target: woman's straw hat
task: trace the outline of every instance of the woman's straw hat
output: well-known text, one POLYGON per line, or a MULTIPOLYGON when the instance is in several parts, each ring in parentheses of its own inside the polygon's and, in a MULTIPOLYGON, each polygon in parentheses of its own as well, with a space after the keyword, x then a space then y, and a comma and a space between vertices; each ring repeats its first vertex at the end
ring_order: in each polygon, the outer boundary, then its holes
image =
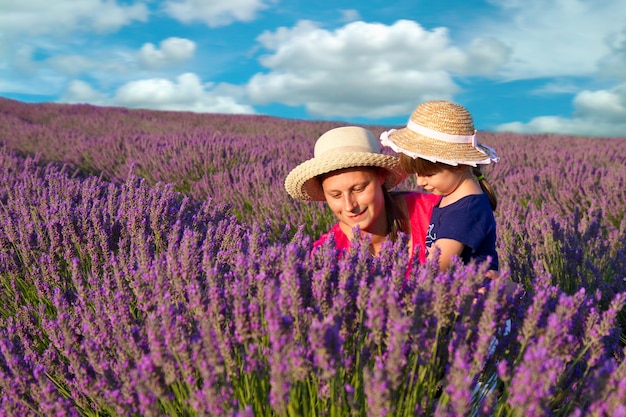
POLYGON ((372 132, 361 127, 353 126, 346 126, 333 129, 323 134, 316 142, 314 150, 314 157, 300 164, 289 173, 285 181, 285 187, 288 193, 295 199, 309 201, 324 201, 325 197, 318 176, 341 169, 359 167, 383 167, 387 172, 385 183, 387 189, 393 188, 409 175, 401 169, 398 157, 381 154, 379 141, 372 132))
POLYGON ((460 164, 474 166, 498 161, 494 150, 488 146, 476 143, 476 132, 470 112, 462 106, 448 101, 438 100, 423 102, 413 112, 405 128, 383 132, 380 137, 382 144, 391 148, 398 153, 403 153, 413 158, 420 158, 434 162, 440 162, 455 166, 460 164))

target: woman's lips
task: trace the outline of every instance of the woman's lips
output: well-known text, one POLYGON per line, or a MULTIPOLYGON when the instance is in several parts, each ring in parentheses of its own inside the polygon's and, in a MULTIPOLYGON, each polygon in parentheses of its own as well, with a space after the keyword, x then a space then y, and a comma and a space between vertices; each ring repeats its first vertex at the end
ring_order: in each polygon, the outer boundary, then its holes
POLYGON ((348 217, 352 220, 358 220, 362 218, 365 213, 365 211, 364 211, 354 215, 349 215, 348 217))

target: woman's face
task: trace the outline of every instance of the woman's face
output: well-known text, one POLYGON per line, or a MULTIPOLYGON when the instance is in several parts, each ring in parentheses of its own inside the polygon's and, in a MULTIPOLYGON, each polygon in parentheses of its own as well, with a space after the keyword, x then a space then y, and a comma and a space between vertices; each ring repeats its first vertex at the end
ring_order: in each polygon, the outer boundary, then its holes
POLYGON ((387 225, 384 196, 382 187, 385 179, 385 171, 381 169, 366 168, 351 168, 335 171, 322 178, 322 187, 327 203, 339 221, 342 229, 348 237, 352 238, 352 229, 357 226, 362 230, 370 233, 384 236, 387 232, 387 225))

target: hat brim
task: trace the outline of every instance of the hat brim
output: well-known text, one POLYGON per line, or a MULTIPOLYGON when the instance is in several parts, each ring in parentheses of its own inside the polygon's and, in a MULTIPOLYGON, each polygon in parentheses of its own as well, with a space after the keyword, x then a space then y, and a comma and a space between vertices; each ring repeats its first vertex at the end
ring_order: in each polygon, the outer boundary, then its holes
POLYGON ((387 140, 396 146, 391 146, 394 151, 398 153, 404 153, 415 158, 417 157, 434 162, 441 162, 450 165, 469 165, 473 166, 491 163, 493 156, 489 154, 489 149, 480 144, 475 147, 468 143, 455 143, 445 142, 422 135, 407 128, 402 128, 389 133, 387 140))
POLYGON ((318 176, 342 169, 361 167, 380 167, 387 171, 385 182, 386 189, 392 189, 405 179, 409 175, 401 168, 398 157, 383 154, 360 152, 348 152, 325 157, 312 158, 295 167, 288 175, 285 180, 285 188, 293 199, 308 201, 325 201, 325 197, 320 183, 317 178, 318 176))

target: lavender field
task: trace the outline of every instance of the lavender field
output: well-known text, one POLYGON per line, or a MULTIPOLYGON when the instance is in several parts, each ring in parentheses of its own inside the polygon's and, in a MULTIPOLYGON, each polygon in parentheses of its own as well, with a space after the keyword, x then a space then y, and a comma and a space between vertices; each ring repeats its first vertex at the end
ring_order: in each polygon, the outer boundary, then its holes
MULTIPOLYGON (((312 240, 335 222, 323 204, 304 204, 290 200, 283 187, 284 176, 298 163, 310 157, 316 137, 339 124, 247 116, 215 115, 102 108, 81 105, 29 104, 0 99, 0 415, 147 416, 626 416, 625 308, 626 300, 626 139, 482 133, 482 140, 496 148, 503 161, 484 170, 498 194, 498 245, 503 275, 481 295, 482 270, 469 264, 438 274, 430 264, 408 271, 402 241, 389 244, 381 257, 373 260, 360 245, 340 261, 328 246, 309 256, 312 240), (505 292, 505 280, 520 284, 516 293, 505 292)), ((410 178, 400 188, 416 188, 410 178)), ((387 127, 368 126, 377 134, 387 127)))

